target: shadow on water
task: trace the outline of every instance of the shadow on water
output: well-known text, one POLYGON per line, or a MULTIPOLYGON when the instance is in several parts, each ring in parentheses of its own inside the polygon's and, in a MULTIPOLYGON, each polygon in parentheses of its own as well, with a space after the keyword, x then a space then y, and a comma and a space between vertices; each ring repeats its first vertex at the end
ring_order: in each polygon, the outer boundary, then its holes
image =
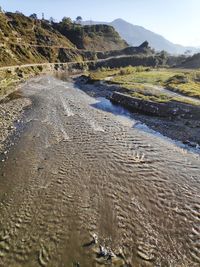
POLYGON ((98 103, 97 101, 96 103, 91 105, 93 107, 97 109, 105 111, 111 113, 115 115, 122 116, 126 118, 128 118, 133 121, 134 119, 132 115, 128 110, 124 108, 119 105, 114 104, 113 105, 111 101, 103 97, 98 97, 100 98, 97 98, 98 103))
POLYGON ((112 102, 104 97, 99 97, 95 99, 99 102, 97 102, 91 105, 92 107, 106 112, 111 113, 117 117, 120 121, 121 122, 127 126, 137 129, 140 131, 150 134, 162 139, 166 140, 171 143, 172 143, 180 148, 199 154, 200 154, 200 149, 198 148, 193 148, 187 145, 182 143, 181 141, 175 140, 172 139, 166 136, 159 132, 154 130, 149 127, 144 123, 136 118, 137 118, 137 114, 131 113, 126 109, 121 106, 116 104, 112 104, 112 102))

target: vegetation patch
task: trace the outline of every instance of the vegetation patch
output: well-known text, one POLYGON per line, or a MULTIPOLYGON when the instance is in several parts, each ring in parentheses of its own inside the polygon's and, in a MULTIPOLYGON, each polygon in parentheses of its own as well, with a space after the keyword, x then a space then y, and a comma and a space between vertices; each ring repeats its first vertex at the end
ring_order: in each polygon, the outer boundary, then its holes
POLYGON ((200 71, 191 71, 193 72, 183 74, 178 76, 176 75, 171 77, 166 81, 165 81, 163 85, 169 89, 175 92, 188 96, 200 99, 200 71))
POLYGON ((187 96, 193 97, 200 98, 200 71, 184 71, 177 69, 166 69, 145 67, 141 66, 137 67, 128 66, 130 67, 112 69, 106 68, 102 68, 90 73, 89 76, 90 79, 96 81, 102 80, 108 83, 116 84, 128 90, 126 92, 132 96, 146 100, 154 101, 158 102, 177 101, 196 105, 198 103, 191 99, 177 95, 176 97, 169 91, 173 91, 187 96))

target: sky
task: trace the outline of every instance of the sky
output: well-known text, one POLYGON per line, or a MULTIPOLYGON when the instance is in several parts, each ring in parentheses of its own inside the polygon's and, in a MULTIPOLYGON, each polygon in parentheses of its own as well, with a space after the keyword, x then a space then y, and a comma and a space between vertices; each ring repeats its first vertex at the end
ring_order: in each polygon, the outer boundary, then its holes
POLYGON ((40 18, 43 11, 48 20, 51 16, 59 21, 65 16, 70 17, 73 19, 80 15, 85 20, 103 21, 110 22, 117 18, 121 18, 133 24, 142 26, 146 28, 162 35, 169 40, 178 44, 196 46, 200 46, 200 0, 0 0, 0 6, 6 11, 20 11, 26 15, 29 15, 36 12, 40 18))

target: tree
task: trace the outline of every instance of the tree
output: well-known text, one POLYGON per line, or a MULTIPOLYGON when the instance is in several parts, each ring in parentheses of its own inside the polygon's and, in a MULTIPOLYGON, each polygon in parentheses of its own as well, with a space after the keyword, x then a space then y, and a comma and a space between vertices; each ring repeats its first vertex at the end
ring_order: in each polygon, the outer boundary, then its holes
POLYGON ((77 16, 76 21, 76 23, 81 24, 83 19, 82 18, 81 16, 77 16))
POLYGON ((162 50, 162 51, 158 53, 159 65, 166 65, 167 63, 167 61, 169 57, 169 55, 166 51, 162 50))
POLYGON ((62 22, 62 24, 67 25, 68 24, 72 24, 72 21, 70 17, 63 17, 62 22))
POLYGON ((37 19, 37 14, 34 13, 29 16, 32 20, 33 19, 37 20, 38 18, 37 19))
POLYGON ((49 21, 51 24, 55 23, 55 20, 52 16, 51 18, 50 16, 49 21))
POLYGON ((70 17, 65 17, 62 19, 61 26, 63 30, 71 30, 73 26, 73 23, 70 17))
POLYGON ((160 58, 165 59, 170 55, 164 50, 162 50, 159 54, 160 58))

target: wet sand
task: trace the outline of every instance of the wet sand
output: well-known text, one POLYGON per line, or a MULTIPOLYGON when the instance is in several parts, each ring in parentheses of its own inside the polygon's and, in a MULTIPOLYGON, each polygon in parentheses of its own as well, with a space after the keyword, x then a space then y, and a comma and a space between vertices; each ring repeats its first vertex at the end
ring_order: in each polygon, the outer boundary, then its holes
POLYGON ((200 265, 200 163, 199 155, 188 151, 167 140, 138 128, 137 120, 122 116, 113 111, 115 107, 105 108, 101 101, 89 96, 74 86, 72 82, 65 82, 49 76, 36 78, 25 84, 21 90, 23 96, 30 98, 33 104, 32 108, 24 118, 24 128, 18 141, 9 151, 6 161, 0 163, 0 266, 7 266, 11 267, 24 266, 30 267, 35 266, 67 266, 99 266, 99 259, 104 266, 151 266, 196 267, 200 265), (108 262, 106 257, 99 257, 95 247, 82 247, 85 243, 89 242, 95 233, 99 239, 99 244, 112 250, 116 256, 120 250, 124 260, 119 263, 118 258, 114 257, 108 262))

